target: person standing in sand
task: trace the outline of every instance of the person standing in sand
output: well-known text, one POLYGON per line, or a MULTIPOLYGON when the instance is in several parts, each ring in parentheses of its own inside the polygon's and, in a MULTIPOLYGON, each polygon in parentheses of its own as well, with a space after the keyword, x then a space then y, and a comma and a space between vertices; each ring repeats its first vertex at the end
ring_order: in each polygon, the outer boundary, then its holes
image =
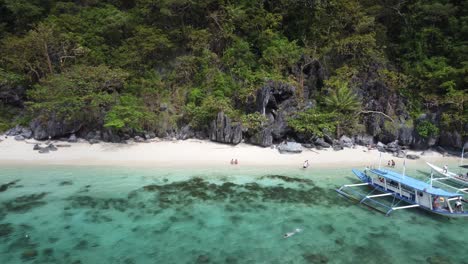
POLYGON ((305 169, 309 167, 309 163, 308 160, 304 160, 306 161, 303 163, 303 168, 305 169))

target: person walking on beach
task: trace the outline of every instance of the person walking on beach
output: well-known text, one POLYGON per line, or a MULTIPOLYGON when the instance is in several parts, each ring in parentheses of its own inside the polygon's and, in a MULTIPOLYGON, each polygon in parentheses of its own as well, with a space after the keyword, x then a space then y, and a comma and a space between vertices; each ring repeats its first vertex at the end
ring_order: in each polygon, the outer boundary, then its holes
POLYGON ((306 161, 303 163, 303 168, 305 169, 309 167, 309 163, 308 160, 304 160, 306 161))
POLYGON ((443 173, 447 173, 448 171, 448 166, 446 163, 443 167, 443 173))

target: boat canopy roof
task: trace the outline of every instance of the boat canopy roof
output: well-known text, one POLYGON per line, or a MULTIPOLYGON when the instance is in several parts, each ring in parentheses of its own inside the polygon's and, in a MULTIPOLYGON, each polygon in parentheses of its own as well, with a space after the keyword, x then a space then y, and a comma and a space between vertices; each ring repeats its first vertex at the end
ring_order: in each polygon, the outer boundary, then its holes
POLYGON ((434 195, 446 197, 456 197, 460 196, 460 194, 449 192, 439 188, 434 187, 427 183, 417 179, 397 173, 393 171, 381 169, 372 169, 371 172, 387 179, 395 181, 415 189, 434 195))

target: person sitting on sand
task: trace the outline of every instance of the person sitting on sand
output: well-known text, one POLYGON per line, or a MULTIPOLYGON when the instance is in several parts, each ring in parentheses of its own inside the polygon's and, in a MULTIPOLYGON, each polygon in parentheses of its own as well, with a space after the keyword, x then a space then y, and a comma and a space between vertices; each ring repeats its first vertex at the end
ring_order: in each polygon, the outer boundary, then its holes
POLYGON ((394 169, 395 165, 395 161, 393 160, 391 160, 391 165, 394 169))
POLYGON ((388 167, 391 167, 391 160, 389 160, 387 164, 388 167))
POLYGON ((308 160, 304 160, 306 161, 303 163, 303 168, 305 169, 309 167, 309 163, 308 160))
POLYGON ((238 164, 238 160, 236 158, 234 161, 235 166, 236 165, 238 164))

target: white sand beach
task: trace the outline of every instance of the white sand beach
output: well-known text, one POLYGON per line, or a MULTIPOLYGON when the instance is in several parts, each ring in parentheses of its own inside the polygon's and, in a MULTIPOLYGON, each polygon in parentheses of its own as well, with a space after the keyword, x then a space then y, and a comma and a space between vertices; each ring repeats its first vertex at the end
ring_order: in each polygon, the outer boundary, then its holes
MULTIPOLYGON (((90 144, 86 141, 75 143, 52 141, 55 145, 59 146, 58 150, 47 153, 39 153, 33 149, 35 143, 45 143, 32 140, 17 141, 10 137, 0 142, 0 164, 18 165, 22 164, 47 165, 108 165, 189 167, 200 166, 217 166, 230 165, 231 159, 237 159, 240 166, 281 166, 296 167, 300 166, 308 159, 311 167, 338 167, 378 165, 379 155, 377 150, 368 150, 364 147, 358 146, 354 149, 346 148, 340 151, 335 151, 331 149, 317 150, 304 149, 301 154, 280 154, 276 148, 265 148, 242 143, 236 146, 216 143, 210 141, 190 139, 183 141, 156 141, 145 143, 130 142, 127 144, 107 143, 90 144), (71 145, 64 147, 59 145, 71 145)), ((423 161, 457 163, 457 157, 444 157, 440 154, 435 152, 428 156, 424 156, 417 160, 408 160, 407 164, 425 162, 423 161)), ((382 153, 382 166, 390 159, 395 159, 397 166, 401 164, 403 159, 394 157, 389 153, 382 153)), ((421 152, 409 151, 408 154, 421 154, 421 152)))

